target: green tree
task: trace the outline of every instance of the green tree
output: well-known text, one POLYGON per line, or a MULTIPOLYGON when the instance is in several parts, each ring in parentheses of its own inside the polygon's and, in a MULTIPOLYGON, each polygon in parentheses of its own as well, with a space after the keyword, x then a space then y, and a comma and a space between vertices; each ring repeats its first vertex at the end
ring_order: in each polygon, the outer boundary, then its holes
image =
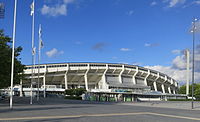
POLYGON ((83 88, 77 88, 75 89, 69 89, 65 90, 65 94, 67 95, 80 97, 79 96, 81 95, 85 92, 87 91, 83 88))
MULTIPOLYGON (((10 86, 11 69, 11 65, 12 59, 11 61, 12 55, 12 42, 10 37, 4 35, 4 31, 2 30, 0 30, 0 88, 5 88, 10 86)), ((13 82, 14 84, 18 84, 19 83, 21 78, 23 78, 23 71, 25 67, 21 62, 19 57, 21 50, 22 52, 22 46, 21 48, 20 46, 15 48, 15 55, 14 62, 15 60, 14 67, 14 78, 13 82)))
POLYGON ((73 96, 74 94, 73 93, 73 89, 66 89, 65 92, 66 96, 67 95, 73 96))
MULTIPOLYGON (((198 99, 200 99, 200 84, 194 84, 194 96, 198 99)), ((186 94, 186 85, 183 85, 179 88, 179 92, 177 93, 182 94, 186 94)), ((192 85, 189 85, 189 96, 192 96, 192 85)))
POLYGON ((77 96, 79 96, 86 92, 86 89, 82 88, 76 88, 78 89, 74 89, 74 94, 77 96))

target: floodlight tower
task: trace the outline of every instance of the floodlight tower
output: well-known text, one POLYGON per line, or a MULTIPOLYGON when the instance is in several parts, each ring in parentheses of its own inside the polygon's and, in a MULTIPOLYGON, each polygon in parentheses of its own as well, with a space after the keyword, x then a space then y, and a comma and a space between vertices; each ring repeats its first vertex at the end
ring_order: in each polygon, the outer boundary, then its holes
POLYGON ((192 38, 193 42, 193 54, 192 67, 192 103, 191 101, 192 105, 192 110, 194 107, 194 103, 193 105, 194 101, 193 103, 194 99, 194 70, 195 66, 194 68, 195 54, 195 39, 196 25, 197 20, 195 17, 192 23, 192 32, 191 30, 192 34, 192 36, 193 40, 192 38))
POLYGON ((187 79, 186 82, 186 95, 189 95, 189 87, 190 73, 190 67, 189 69, 190 63, 190 54, 189 49, 187 49, 185 50, 186 64, 186 70, 187 68, 186 72, 187 70, 186 79, 187 79))

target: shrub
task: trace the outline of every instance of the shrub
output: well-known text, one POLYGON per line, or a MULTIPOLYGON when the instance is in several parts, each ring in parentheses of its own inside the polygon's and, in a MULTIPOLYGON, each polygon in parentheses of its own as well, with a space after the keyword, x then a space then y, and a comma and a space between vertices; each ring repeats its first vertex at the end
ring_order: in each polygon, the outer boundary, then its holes
POLYGON ((83 88, 78 88, 76 89, 69 89, 65 90, 65 95, 76 96, 78 97, 87 91, 83 88))

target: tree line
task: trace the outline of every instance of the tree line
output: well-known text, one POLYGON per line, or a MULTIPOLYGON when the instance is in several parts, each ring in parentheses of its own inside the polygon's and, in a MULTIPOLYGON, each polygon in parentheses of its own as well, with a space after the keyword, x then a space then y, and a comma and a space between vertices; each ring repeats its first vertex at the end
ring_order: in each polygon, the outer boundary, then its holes
MULTIPOLYGON (((12 54, 12 39, 9 37, 5 35, 3 30, 0 30, 0 89, 9 87, 11 84, 10 85, 11 77, 11 72, 12 54)), ((15 47, 14 62, 14 76, 13 83, 15 84, 19 84, 21 78, 22 79, 23 77, 23 71, 25 68, 25 64, 24 66, 21 62, 21 59, 19 57, 22 50, 22 48, 20 45, 19 47, 15 47)))
MULTIPOLYGON (((195 98, 200 99, 200 83, 197 84, 196 82, 194 85, 194 97, 197 97, 195 98)), ((179 89, 178 93, 181 94, 186 94, 186 85, 182 85, 179 89)), ((189 85, 189 96, 192 96, 192 85, 189 85)))

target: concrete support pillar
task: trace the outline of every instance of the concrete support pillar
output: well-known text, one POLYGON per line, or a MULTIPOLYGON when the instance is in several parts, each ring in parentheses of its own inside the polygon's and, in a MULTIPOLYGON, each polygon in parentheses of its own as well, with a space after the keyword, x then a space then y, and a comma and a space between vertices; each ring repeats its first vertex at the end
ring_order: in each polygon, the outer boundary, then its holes
POLYGON ((98 82, 98 89, 101 89, 101 86, 98 82))
POLYGON ((133 76, 132 78, 133 84, 136 84, 136 80, 135 76, 137 75, 138 71, 138 67, 136 67, 136 71, 133 76))
POLYGON ((132 100, 131 99, 132 102, 135 101, 134 99, 134 96, 133 94, 131 98, 132 100))
POLYGON ((45 99, 46 97, 46 76, 47 70, 47 66, 45 64, 45 72, 43 78, 43 88, 44 86, 43 91, 43 95, 45 99))
POLYGON ((173 94, 176 94, 175 88, 173 88, 173 94))
POLYGON ((43 93, 45 99, 46 97, 46 77, 44 73, 43 80, 43 85, 44 89, 43 87, 43 93))
POLYGON ((78 80, 78 88, 81 88, 81 76, 78 80))
POLYGON ((119 82, 122 83, 123 82, 122 79, 122 75, 124 71, 124 65, 122 65, 122 70, 119 75, 118 78, 119 76, 119 82))
POLYGON ((65 81, 65 90, 68 89, 68 83, 67 72, 66 72, 64 77, 65 81))
POLYGON ((168 88, 168 93, 171 94, 171 89, 169 85, 168 88))
POLYGON ((85 74, 84 77, 85 83, 85 87, 88 92, 88 81, 87 74, 85 74))
POLYGON ((164 93, 165 93, 165 89, 164 84, 161 85, 162 91, 164 93))
POLYGON ((102 79, 102 89, 107 89, 106 84, 106 76, 107 75, 103 74, 102 79))
POLYGON ((103 74, 102 77, 102 89, 108 89, 106 81, 106 73, 108 69, 108 64, 106 64, 106 69, 103 74))
POLYGON ((153 83, 154 89, 155 91, 159 91, 157 89, 157 85, 155 80, 153 83))
POLYGON ((120 83, 122 83, 122 78, 120 74, 118 77, 120 83))
POLYGON ((175 87, 178 87, 178 83, 176 81, 175 83, 175 87))
POLYGON ((165 80, 164 83, 168 82, 167 81, 167 76, 165 76, 165 80))
POLYGON ((154 86, 154 90, 157 91, 158 91, 157 88, 157 81, 159 78, 159 73, 157 73, 157 76, 153 84, 154 86))
POLYGON ((20 83, 20 97, 23 97, 23 83, 21 78, 20 83))
POLYGON ((144 79, 144 85, 147 86, 147 79, 150 74, 150 70, 148 70, 148 74, 147 75, 144 79))
POLYGON ((116 103, 118 101, 117 94, 115 94, 114 96, 116 103))
POLYGON ((173 79, 169 80, 171 81, 171 85, 173 85, 173 79))
POLYGON ((89 90, 88 85, 88 75, 89 69, 89 65, 88 63, 88 68, 84 76, 85 83, 85 87, 87 91, 89 90))

